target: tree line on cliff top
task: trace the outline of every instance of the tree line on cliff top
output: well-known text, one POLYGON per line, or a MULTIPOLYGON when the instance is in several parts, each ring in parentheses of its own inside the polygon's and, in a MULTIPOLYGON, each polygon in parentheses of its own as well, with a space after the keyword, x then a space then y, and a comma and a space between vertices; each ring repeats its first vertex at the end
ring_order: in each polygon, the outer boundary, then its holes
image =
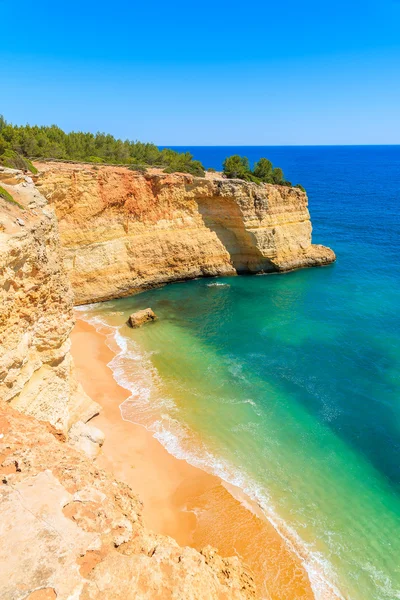
MULTIPOLYGON (((66 133, 56 125, 46 126, 19 126, 10 124, 0 114, 0 164, 8 167, 37 172, 31 159, 51 159, 77 161, 98 164, 115 164, 126 165, 131 168, 140 170, 150 166, 163 168, 165 173, 182 172, 204 177, 205 167, 188 152, 178 152, 168 148, 160 149, 154 144, 135 141, 116 139, 112 135, 99 132, 95 134, 79 132, 66 133)), ((281 169, 275 167, 265 158, 260 159, 252 171, 247 158, 234 155, 224 160, 223 169, 226 178, 237 178, 258 183, 265 182, 283 185, 292 185, 285 180, 281 169)))
MULTIPOLYGON (((293 187, 292 183, 286 180, 282 169, 278 167, 273 167, 272 162, 265 158, 260 158, 258 162, 256 162, 253 169, 251 169, 248 158, 237 155, 233 155, 227 158, 226 158, 223 164, 223 171, 228 178, 239 178, 247 181, 251 181, 257 183, 261 183, 261 182, 293 187)), ((300 184, 296 184, 294 187, 302 189, 304 192, 304 188, 300 184)))
POLYGON ((137 168, 151 166, 161 166, 168 172, 186 172, 195 175, 204 176, 204 168, 200 161, 194 160, 192 155, 188 152, 182 153, 166 148, 161 151, 155 144, 116 139, 112 135, 99 132, 95 134, 79 132, 66 133, 56 125, 46 126, 18 126, 7 123, 4 118, 0 115, 0 162, 6 166, 32 170, 32 165, 28 159, 53 159, 77 161, 99 164, 121 164, 137 168))

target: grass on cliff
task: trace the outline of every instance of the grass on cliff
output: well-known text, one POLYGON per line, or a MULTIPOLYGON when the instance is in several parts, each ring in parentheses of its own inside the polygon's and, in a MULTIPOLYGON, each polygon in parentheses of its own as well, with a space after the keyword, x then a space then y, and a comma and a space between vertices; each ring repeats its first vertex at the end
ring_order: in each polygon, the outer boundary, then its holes
POLYGON ((23 210, 25 210, 23 206, 13 198, 11 194, 6 190, 4 188, 0 186, 0 198, 1 198, 8 202, 17 206, 23 210))
POLYGON ((12 150, 8 149, 0 156, 0 164, 8 168, 17 169, 25 171, 29 171, 34 174, 39 172, 29 159, 23 156, 12 150))

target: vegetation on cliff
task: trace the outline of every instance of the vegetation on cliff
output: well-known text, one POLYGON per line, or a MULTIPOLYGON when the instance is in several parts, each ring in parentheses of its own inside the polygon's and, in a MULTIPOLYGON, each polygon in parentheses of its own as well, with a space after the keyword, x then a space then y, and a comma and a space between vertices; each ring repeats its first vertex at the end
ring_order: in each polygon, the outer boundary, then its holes
MULTIPOLYGON (((154 144, 135 141, 117 139, 109 134, 76 132, 66 133, 56 125, 46 126, 19 126, 10 124, 0 114, 0 164, 12 168, 37 172, 30 159, 50 159, 67 160, 103 164, 126 165, 134 170, 141 170, 153 166, 163 168, 166 173, 182 172, 204 177, 205 169, 201 162, 193 159, 193 155, 188 152, 178 152, 169 148, 160 149, 154 144)), ((247 158, 235 155, 226 158, 223 164, 223 172, 227 178, 237 178, 258 183, 264 182, 292 187, 291 182, 285 180, 282 169, 273 166, 268 159, 262 158, 251 168, 247 158)), ((298 183, 295 187, 303 188, 298 183)), ((211 167, 208 171, 213 172, 211 167)))
POLYGON ((72 160, 95 163, 124 164, 137 168, 148 166, 155 166, 164 167, 167 172, 186 172, 198 176, 204 176, 204 168, 200 161, 194 160, 189 152, 181 153, 167 148, 160 150, 155 144, 116 139, 112 135, 99 132, 95 134, 79 132, 66 133, 56 125, 46 126, 20 126, 9 124, 0 114, 0 163, 7 167, 25 170, 37 171, 28 158, 49 158, 65 160, 72 160))
MULTIPOLYGON (((15 169, 19 169, 25 171, 29 171, 35 174, 37 173, 37 170, 29 159, 21 155, 17 152, 8 148, 0 156, 0 164, 6 167, 15 169)), ((0 152, 2 147, 1 136, 0 138, 0 152)))
MULTIPOLYGON (((253 170, 251 170, 249 161, 247 157, 243 157, 239 155, 233 155, 226 158, 223 164, 223 171, 227 178, 237 178, 258 183, 262 182, 293 187, 291 182, 285 179, 282 169, 278 167, 274 167, 271 161, 263 157, 255 164, 253 170)), ((304 191, 304 189, 300 184, 294 185, 304 191)))
POLYGON ((23 206, 15 200, 14 199, 10 193, 2 187, 0 185, 0 198, 1 198, 10 203, 13 204, 17 205, 19 208, 23 209, 23 206))

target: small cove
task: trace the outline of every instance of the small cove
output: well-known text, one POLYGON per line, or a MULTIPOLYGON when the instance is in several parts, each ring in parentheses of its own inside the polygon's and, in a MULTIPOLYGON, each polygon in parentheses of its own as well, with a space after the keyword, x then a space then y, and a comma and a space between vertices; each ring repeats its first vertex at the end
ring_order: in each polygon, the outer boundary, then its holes
POLYGON ((399 424, 400 360, 398 303, 400 298, 399 227, 400 148, 363 148, 281 148, 256 150, 282 165, 289 179, 298 180, 308 189, 315 241, 333 246, 338 256, 338 263, 325 269, 306 270, 279 276, 261 276, 200 280, 172 285, 137 296, 83 308, 82 316, 99 319, 114 327, 121 352, 112 365, 116 377, 133 395, 122 407, 124 417, 146 425, 170 452, 239 486, 257 501, 280 532, 300 548, 317 589, 322 589, 321 577, 338 587, 344 597, 356 600, 392 600, 400 597, 400 521, 399 424), (135 332, 123 325, 130 312, 151 305, 160 321, 135 332))

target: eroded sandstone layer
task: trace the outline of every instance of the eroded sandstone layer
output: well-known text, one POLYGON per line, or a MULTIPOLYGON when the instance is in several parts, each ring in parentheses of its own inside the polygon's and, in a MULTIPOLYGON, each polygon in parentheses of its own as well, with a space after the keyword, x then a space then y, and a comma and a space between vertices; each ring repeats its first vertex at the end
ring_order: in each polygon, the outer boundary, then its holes
POLYGON ((34 186, 32 179, 17 171, 0 168, 0 185, 9 192, 18 204, 12 203, 0 198, 0 344, 0 398, 22 411, 48 421, 65 433, 76 420, 88 421, 100 408, 85 393, 74 377, 69 335, 73 326, 73 294, 59 252, 59 237, 54 211, 34 186))
POLYGON ((181 548, 170 538, 151 533, 144 528, 141 515, 142 505, 130 488, 96 467, 95 463, 63 442, 50 426, 12 410, 0 399, 0 598, 11 600, 79 599, 84 600, 248 600, 257 597, 252 577, 237 558, 221 558, 210 546, 199 552, 191 548, 181 548))
POLYGON ((202 178, 181 174, 139 173, 120 167, 92 167, 88 165, 53 163, 36 164, 40 171, 36 185, 54 207, 58 218, 65 265, 71 281, 77 305, 129 295, 146 288, 173 281, 205 276, 230 275, 247 272, 276 272, 328 264, 336 260, 332 249, 311 243, 311 226, 307 195, 299 189, 266 184, 260 185, 220 177, 202 178))

